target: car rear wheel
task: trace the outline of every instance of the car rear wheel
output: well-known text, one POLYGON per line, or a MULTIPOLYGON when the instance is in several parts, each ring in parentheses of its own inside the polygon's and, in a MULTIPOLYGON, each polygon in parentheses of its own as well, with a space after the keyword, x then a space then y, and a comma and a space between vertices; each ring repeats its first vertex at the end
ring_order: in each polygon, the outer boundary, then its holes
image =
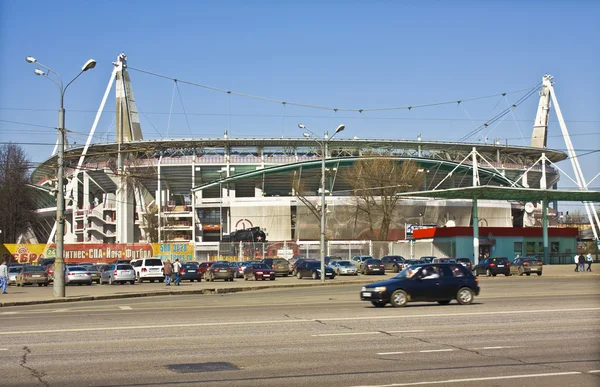
POLYGON ((137 274, 137 281, 138 283, 142 283, 143 282, 139 274, 137 274))
POLYGON ((393 266, 393 271, 394 273, 398 273, 399 271, 399 267, 396 265, 393 266))
POLYGON ((44 286, 47 287, 48 285, 48 283, 45 283, 44 286))
POLYGON ((133 285, 135 284, 135 281, 130 281, 130 284, 133 285))
POLYGON ((523 276, 524 273, 522 268, 519 267, 518 270, 518 274, 519 276, 523 276))
POLYGON ((298 279, 302 279, 302 274, 299 272, 298 271, 296 275, 298 279))
POLYGON ((436 301, 441 305, 448 305, 450 302, 450 300, 439 300, 441 301, 436 301))
POLYGON ((274 276, 269 279, 272 281, 276 279, 276 278, 274 276))
POLYGON ((91 281, 86 284, 89 286, 93 285, 92 284, 92 281, 91 281))
POLYGON ((530 276, 531 273, 527 272, 529 273, 525 273, 526 276, 530 276))
POLYGON ((109 277, 108 283, 109 285, 113 285, 114 282, 112 277, 109 277))
POLYGON ((404 307, 408 301, 408 296, 406 292, 402 290, 397 290, 392 293, 391 300, 392 305, 396 307, 404 307))
POLYGON ((384 307, 385 307, 386 303, 387 302, 381 301, 371 301, 372 305, 379 308, 384 307))
POLYGON ((42 283, 38 283, 38 285, 40 288, 43 284, 42 283))
POLYGON ((490 277, 491 275, 492 277, 492 273, 490 269, 486 269, 486 276, 490 277))
POLYGON ((464 287, 457 292, 457 296, 456 298, 459 304, 464 305, 471 304, 473 300, 474 295, 472 290, 468 288, 464 287))
POLYGON ((317 278, 318 280, 318 275, 316 271, 312 273, 312 279, 316 280, 317 278))

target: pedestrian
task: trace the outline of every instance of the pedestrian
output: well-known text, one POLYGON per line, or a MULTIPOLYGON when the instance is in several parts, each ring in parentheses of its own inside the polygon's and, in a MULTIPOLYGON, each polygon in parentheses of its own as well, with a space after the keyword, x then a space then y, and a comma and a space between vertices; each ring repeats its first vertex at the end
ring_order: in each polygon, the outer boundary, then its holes
POLYGON ((584 272, 585 266, 585 257, 582 253, 580 256, 579 254, 579 270, 580 272, 584 272))
POLYGON ((175 280, 174 282, 176 286, 180 286, 180 278, 181 264, 179 261, 179 259, 176 259, 173 265, 173 270, 175 274, 175 280))
POLYGON ((585 270, 591 272, 591 266, 593 261, 592 256, 590 252, 589 251, 586 257, 586 261, 588 265, 587 269, 585 270))
POLYGON ((0 266, 0 284, 2 292, 2 294, 7 294, 6 289, 8 281, 8 269, 5 259, 0 266))
POLYGON ((164 264, 164 268, 165 284, 166 286, 170 286, 171 281, 172 267, 170 260, 166 260, 166 261, 164 264))
POLYGON ((575 268, 574 271, 577 272, 579 267, 579 254, 576 254, 574 257, 575 268))

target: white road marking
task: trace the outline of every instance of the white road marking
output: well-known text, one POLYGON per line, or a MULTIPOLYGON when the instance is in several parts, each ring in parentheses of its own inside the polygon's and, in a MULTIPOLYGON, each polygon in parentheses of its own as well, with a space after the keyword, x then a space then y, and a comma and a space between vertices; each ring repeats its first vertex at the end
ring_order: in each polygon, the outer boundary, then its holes
POLYGON ((592 371, 588 371, 588 373, 600 373, 600 370, 590 370, 592 371))
POLYGON ((118 307, 122 310, 130 310, 133 308, 130 306, 120 306, 118 307))
POLYGON ((520 348, 517 346, 493 346, 489 347, 473 348, 469 348, 469 350, 484 350, 501 349, 505 349, 516 348, 520 348))
POLYGON ((61 312, 65 312, 70 310, 68 309, 56 309, 51 311, 52 313, 61 312))
POLYGON ((379 385, 370 385, 354 386, 357 387, 386 387, 409 386, 455 383, 461 383, 481 381, 501 380, 512 379, 528 378, 549 377, 556 376, 577 375, 582 374, 582 372, 561 372, 557 373, 529 374, 515 375, 511 375, 488 377, 474 378, 454 379, 431 381, 414 382, 379 385))
POLYGON ((6 351, 9 349, 7 348, 0 348, 0 351, 6 351))
POLYGON ((409 351, 407 352, 389 352, 377 353, 377 355, 389 355, 402 354, 413 353, 409 351))
POLYGON ((381 332, 356 332, 352 333, 342 333, 322 334, 318 334, 312 335, 310 336, 317 337, 338 336, 355 335, 364 335, 381 334, 381 332))
POLYGON ((18 312, 3 312, 0 314, 5 315, 14 315, 20 313, 18 312))
POLYGON ((248 325, 291 324, 303 323, 321 321, 347 321, 384 320, 414 318, 430 318, 458 316, 507 315, 558 312, 591 311, 598 311, 600 308, 573 308, 571 309, 526 310, 514 311, 502 311, 459 313, 435 314, 405 315, 373 316, 338 318, 295 319, 255 321, 243 321, 204 323, 176 324, 172 325, 168 324, 135 326, 80 328, 73 328, 49 330, 16 331, 0 332, 0 336, 5 335, 17 335, 37 333, 87 332, 99 331, 122 330, 157 329, 164 328, 183 328, 196 327, 219 326, 238 326, 248 325))
POLYGON ((423 353, 441 352, 447 352, 454 351, 454 349, 437 349, 435 350, 422 350, 418 352, 423 353))

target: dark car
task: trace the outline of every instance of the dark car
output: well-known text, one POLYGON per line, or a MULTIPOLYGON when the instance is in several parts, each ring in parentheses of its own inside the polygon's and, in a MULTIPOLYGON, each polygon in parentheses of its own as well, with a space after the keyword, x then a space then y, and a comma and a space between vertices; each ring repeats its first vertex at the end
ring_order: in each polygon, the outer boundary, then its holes
POLYGON ((233 261, 232 266, 236 272, 236 278, 243 278, 245 269, 250 265, 254 263, 263 263, 259 260, 249 260, 251 261, 234 262, 233 261))
POLYGON ((180 280, 188 280, 191 282, 197 281, 200 282, 203 275, 199 272, 199 265, 196 263, 186 262, 181 265, 180 274, 180 280))
POLYGON ((455 258, 457 263, 459 263, 465 267, 470 270, 472 269, 472 263, 470 259, 468 258, 455 258))
POLYGON ((204 274, 204 279, 208 282, 213 281, 217 279, 222 279, 226 281, 234 281, 234 276, 235 274, 233 268, 229 264, 221 263, 214 263, 208 268, 204 274))
POLYGON ((374 259, 372 256, 368 255, 364 255, 362 256, 356 256, 352 257, 351 261, 357 268, 360 271, 363 262, 369 259, 374 259))
POLYGON ((277 275, 280 275, 286 277, 289 275, 290 268, 289 267, 289 263, 286 259, 282 258, 266 258, 261 261, 261 262, 266 264, 270 267, 275 271, 277 275))
POLYGON ((438 257, 432 256, 421 256, 419 260, 420 263, 432 263, 433 260, 438 257))
POLYGON ((215 262, 211 261, 207 261, 209 262, 201 262, 198 268, 198 272, 199 272, 201 276, 204 276, 206 272, 215 262))
POLYGON ((48 286, 49 281, 48 279, 48 275, 44 269, 41 265, 27 265, 22 267, 17 275, 15 280, 17 286, 23 286, 27 284, 36 284, 39 286, 48 286))
POLYGON ((369 259, 364 261, 361 265, 360 270, 361 274, 365 275, 370 274, 375 274, 384 275, 385 273, 385 266, 380 259, 369 259))
POLYGON ((291 265, 290 269, 290 273, 295 276, 297 275, 297 271, 296 270, 297 266, 306 261, 319 262, 321 262, 315 259, 304 258, 300 258, 302 259, 297 259, 295 263, 291 265))
POLYGON ((245 269, 243 274, 244 280, 265 280, 267 279, 272 280, 276 280, 276 272, 265 263, 252 263, 247 265, 245 269))
POLYGON ((332 262, 338 260, 342 260, 342 257, 338 256, 326 256, 324 257, 325 263, 325 265, 329 265, 332 262))
POLYGON ((419 260, 415 259, 405 260, 405 268, 412 265, 418 265, 422 263, 419 260))
POLYGON ((525 275, 529 276, 531 273, 535 273, 539 276, 541 276, 543 271, 543 262, 534 257, 521 257, 515 259, 511 264, 510 268, 511 274, 517 274, 520 276, 525 275))
MULTIPOLYGON (((304 277, 312 277, 313 279, 317 279, 321 278, 321 262, 317 261, 302 261, 296 268, 296 275, 298 279, 302 279, 304 277)), ((325 278, 332 279, 335 277, 334 271, 330 266, 325 266, 325 278)))
POLYGON ((362 288, 360 294, 361 300, 370 302, 376 307, 384 307, 388 302, 397 307, 405 306, 407 302, 437 302, 444 305, 449 303, 455 298, 459 304, 470 304, 473 300, 474 296, 479 294, 480 289, 477 280, 470 271, 459 264, 421 264, 408 267, 391 279, 367 285, 362 288))
POLYGON ((404 265, 403 267, 405 261, 404 257, 400 256, 391 255, 389 256, 385 256, 381 258, 381 262, 385 265, 385 270, 389 270, 395 272, 393 273, 397 273, 401 271, 404 267, 404 265))
POLYGON ((498 274, 503 274, 506 276, 510 276, 510 263, 506 257, 496 257, 492 258, 485 258, 479 262, 479 264, 473 267, 473 271, 475 275, 479 275, 484 274, 489 277, 490 276, 495 276, 498 274))

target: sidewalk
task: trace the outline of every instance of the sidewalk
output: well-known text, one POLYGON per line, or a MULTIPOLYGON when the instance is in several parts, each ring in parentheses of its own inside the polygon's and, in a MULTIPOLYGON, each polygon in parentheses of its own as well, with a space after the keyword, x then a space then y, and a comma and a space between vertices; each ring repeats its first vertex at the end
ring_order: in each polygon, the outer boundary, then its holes
MULTIPOLYGON (((110 299, 173 295, 178 294, 211 294, 228 293, 275 288, 345 285, 360 285, 379 281, 393 277, 395 273, 390 273, 383 276, 370 275, 346 276, 337 277, 333 280, 327 280, 324 285, 320 280, 305 279, 299 280, 294 277, 279 277, 274 281, 245 281, 241 279, 237 279, 233 282, 220 281, 216 282, 182 282, 181 286, 167 286, 163 283, 141 283, 121 285, 95 284, 91 286, 66 286, 66 298, 54 298, 52 283, 47 287, 30 286, 20 287, 12 285, 7 288, 7 294, 0 295, 0 307, 40 304, 61 303, 110 299)), ((574 265, 545 265, 543 271, 543 278, 581 278, 596 277, 600 279, 600 266, 592 266, 593 272, 574 272, 574 265)), ((521 277, 511 276, 520 280, 532 279, 525 276, 521 277)), ((480 276, 480 281, 485 282, 488 278, 480 276)))

